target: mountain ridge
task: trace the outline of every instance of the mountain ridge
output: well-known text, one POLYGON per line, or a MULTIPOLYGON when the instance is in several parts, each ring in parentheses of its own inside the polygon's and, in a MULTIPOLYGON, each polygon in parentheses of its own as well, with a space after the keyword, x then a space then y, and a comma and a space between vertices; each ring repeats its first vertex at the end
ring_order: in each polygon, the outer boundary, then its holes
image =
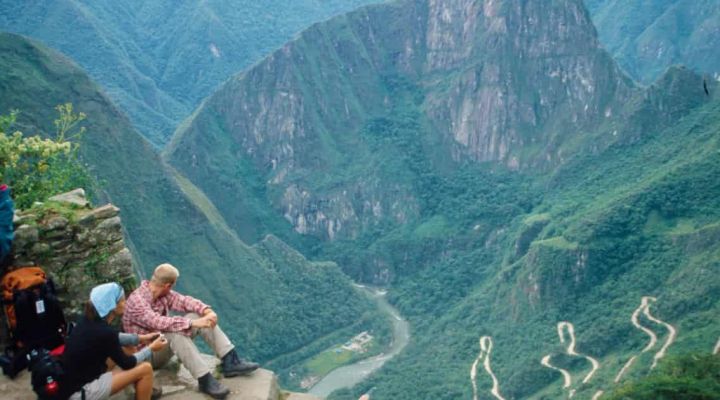
POLYGON ((137 129, 157 147, 163 147, 178 123, 195 108, 202 99, 232 74, 251 64, 265 53, 279 46, 307 24, 365 4, 369 0, 332 0, 327 2, 301 1, 286 4, 287 10, 275 5, 276 1, 232 3, 216 0, 178 4, 168 0, 114 2, 106 0, 87 2, 68 1, 19 3, 9 0, 0 1, 0 29, 34 37, 71 56, 105 87, 111 97, 129 116, 137 129), (268 13, 274 7, 283 13, 268 13))

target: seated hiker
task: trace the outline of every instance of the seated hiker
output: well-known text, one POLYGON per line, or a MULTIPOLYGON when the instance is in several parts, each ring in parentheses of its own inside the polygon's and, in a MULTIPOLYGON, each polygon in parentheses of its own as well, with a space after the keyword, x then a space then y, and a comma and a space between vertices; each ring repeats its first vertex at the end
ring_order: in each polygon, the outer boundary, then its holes
POLYGON ((162 350, 168 343, 158 332, 140 335, 120 333, 109 325, 116 318, 123 314, 125 307, 124 291, 118 283, 105 283, 92 289, 89 302, 86 304, 84 316, 66 340, 66 345, 61 361, 65 374, 60 386, 60 398, 64 399, 79 400, 83 399, 92 400, 108 399, 112 395, 130 385, 135 385, 135 399, 148 400, 153 396, 153 370, 149 362, 152 352, 162 350), (140 344, 150 344, 131 356, 124 353, 122 346, 140 344), (119 368, 108 371, 107 361, 109 357, 119 368))
POLYGON ((158 331, 163 332, 169 343, 169 348, 152 356, 153 367, 160 368, 169 360, 173 353, 198 381, 200 390, 214 398, 224 399, 230 391, 213 377, 211 369, 203 359, 192 339, 199 334, 222 361, 222 369, 224 377, 229 377, 247 374, 258 368, 258 364, 240 359, 234 349, 233 345, 217 324, 218 317, 208 305, 192 297, 180 294, 172 289, 178 279, 179 271, 171 264, 161 264, 155 270, 151 279, 145 281, 128 297, 126 313, 123 318, 124 329, 128 332, 143 333, 158 331), (172 316, 170 312, 189 313, 183 316, 172 316))

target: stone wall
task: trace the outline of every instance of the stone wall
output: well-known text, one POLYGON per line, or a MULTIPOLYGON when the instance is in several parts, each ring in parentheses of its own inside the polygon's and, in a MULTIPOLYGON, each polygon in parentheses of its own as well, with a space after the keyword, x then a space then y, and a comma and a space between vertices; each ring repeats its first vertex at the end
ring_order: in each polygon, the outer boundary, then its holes
POLYGON ((17 211, 15 217, 15 239, 13 245, 14 258, 11 269, 25 266, 40 265, 55 283, 67 318, 72 320, 81 314, 91 288, 98 284, 113 281, 120 283, 128 294, 136 285, 131 252, 125 246, 121 221, 118 208, 110 204, 95 208, 91 208, 82 189, 77 189, 71 192, 56 196, 45 203, 37 203, 30 209, 17 211))

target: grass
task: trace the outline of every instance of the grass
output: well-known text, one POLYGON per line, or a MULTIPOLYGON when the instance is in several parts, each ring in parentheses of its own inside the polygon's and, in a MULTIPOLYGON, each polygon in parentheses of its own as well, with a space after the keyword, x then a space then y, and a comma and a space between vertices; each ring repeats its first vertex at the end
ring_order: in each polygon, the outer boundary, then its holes
POLYGON ((351 351, 345 350, 340 347, 336 347, 327 350, 314 357, 304 364, 308 371, 308 374, 312 376, 324 376, 331 371, 352 361, 355 353, 351 351))

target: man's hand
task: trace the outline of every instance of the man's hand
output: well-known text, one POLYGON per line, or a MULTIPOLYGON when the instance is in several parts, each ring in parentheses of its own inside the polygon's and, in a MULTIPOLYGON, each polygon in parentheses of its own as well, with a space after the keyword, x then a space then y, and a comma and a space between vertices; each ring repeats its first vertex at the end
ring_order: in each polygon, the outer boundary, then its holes
POLYGON ((160 336, 160 332, 154 332, 152 333, 144 334, 140 334, 138 335, 140 343, 142 344, 146 344, 150 343, 156 339, 160 336))
POLYGON ((206 308, 203 313, 203 317, 208 319, 212 322, 212 326, 210 327, 214 327, 216 326, 218 321, 218 317, 216 313, 209 308, 206 308))
POLYGON ((196 328, 210 328, 214 327, 214 324, 212 320, 206 317, 202 317, 191 321, 191 327, 196 328))
POLYGON ((159 335, 148 347, 154 352, 160 351, 161 350, 168 344, 167 340, 163 335, 159 335))

